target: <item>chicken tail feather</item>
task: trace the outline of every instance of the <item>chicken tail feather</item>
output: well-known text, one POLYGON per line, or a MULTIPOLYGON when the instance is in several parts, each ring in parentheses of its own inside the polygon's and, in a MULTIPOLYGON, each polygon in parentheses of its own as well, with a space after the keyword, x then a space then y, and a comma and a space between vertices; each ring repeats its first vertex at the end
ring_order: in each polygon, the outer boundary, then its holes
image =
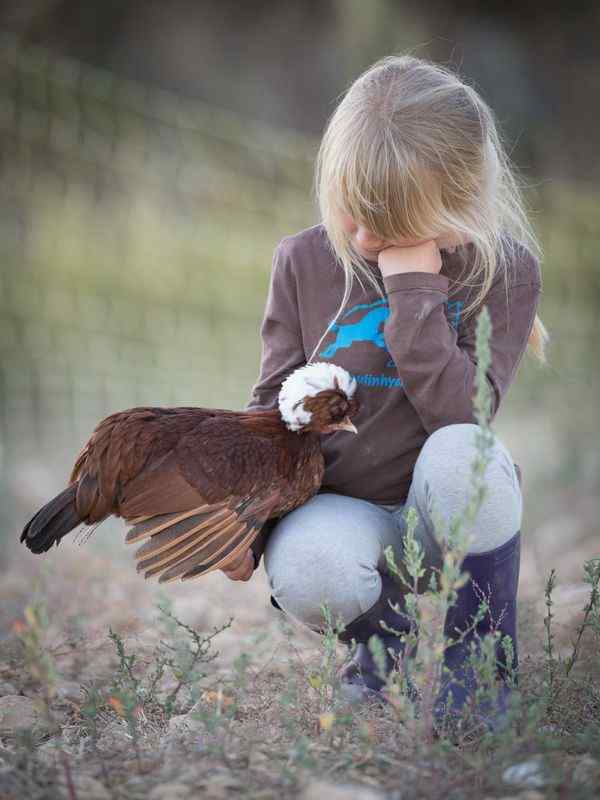
POLYGON ((72 484, 43 506, 29 521, 23 529, 20 539, 34 553, 38 554, 49 550, 52 545, 59 542, 64 536, 79 525, 82 521, 76 511, 75 502, 77 484, 72 484))
MULTIPOLYGON (((231 540, 226 546, 213 553, 200 564, 186 571, 181 577, 182 581, 198 578, 214 570, 226 568, 229 563, 239 556, 241 552, 249 548, 252 543, 262 529, 262 522, 257 522, 250 525, 249 529, 231 540)), ((165 575, 160 577, 158 582, 164 582, 170 579, 165 575)))

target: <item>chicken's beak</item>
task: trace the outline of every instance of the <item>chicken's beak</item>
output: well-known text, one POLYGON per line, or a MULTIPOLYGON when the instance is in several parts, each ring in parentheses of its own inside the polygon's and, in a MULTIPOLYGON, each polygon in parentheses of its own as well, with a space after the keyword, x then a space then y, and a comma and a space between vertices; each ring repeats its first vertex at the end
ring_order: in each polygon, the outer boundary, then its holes
POLYGON ((357 434, 358 432, 356 428, 347 416, 341 423, 335 424, 330 426, 330 430, 346 430, 357 434))

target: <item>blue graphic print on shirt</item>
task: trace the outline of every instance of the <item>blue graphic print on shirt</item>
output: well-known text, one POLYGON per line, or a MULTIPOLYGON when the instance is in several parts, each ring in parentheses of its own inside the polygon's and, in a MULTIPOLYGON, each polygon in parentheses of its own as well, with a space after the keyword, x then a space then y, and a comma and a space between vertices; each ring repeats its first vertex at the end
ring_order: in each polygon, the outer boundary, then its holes
POLYGON ((355 341, 372 341, 376 346, 387 350, 383 333, 383 324, 389 315, 389 305, 386 298, 373 303, 355 305, 342 316, 343 319, 362 309, 369 309, 358 322, 342 324, 337 323, 332 326, 330 330, 336 333, 336 340, 318 355, 329 358, 334 356, 338 349, 351 347, 355 341))
MULTIPOLYGON (((356 322, 337 323, 332 326, 330 331, 336 334, 336 339, 318 354, 325 358, 332 358, 338 350, 349 348, 356 342, 370 341, 378 347, 385 350, 390 355, 385 342, 383 330, 384 324, 390 313, 388 299, 384 298, 369 304, 357 304, 342 315, 342 320, 360 311, 366 311, 356 322)), ((353 374, 357 382, 370 386, 393 388, 402 387, 401 378, 384 375, 361 375, 353 374)), ((463 301, 446 301, 447 311, 450 325, 456 329, 458 328, 463 301)), ((391 356, 386 365, 389 369, 396 366, 391 356)))

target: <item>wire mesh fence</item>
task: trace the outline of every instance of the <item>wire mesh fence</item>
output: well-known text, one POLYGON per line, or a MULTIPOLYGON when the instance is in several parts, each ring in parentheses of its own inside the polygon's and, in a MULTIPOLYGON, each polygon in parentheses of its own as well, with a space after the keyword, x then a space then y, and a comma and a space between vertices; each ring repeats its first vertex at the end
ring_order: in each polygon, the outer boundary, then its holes
POLYGON ((293 132, 275 130, 234 113, 132 81, 19 42, 7 35, 0 37, 0 349, 1 522, 4 532, 22 521, 22 515, 62 485, 76 453, 103 415, 135 405, 205 405, 242 407, 258 372, 260 349, 259 329, 274 245, 284 235, 316 222, 310 191, 315 143, 293 132))

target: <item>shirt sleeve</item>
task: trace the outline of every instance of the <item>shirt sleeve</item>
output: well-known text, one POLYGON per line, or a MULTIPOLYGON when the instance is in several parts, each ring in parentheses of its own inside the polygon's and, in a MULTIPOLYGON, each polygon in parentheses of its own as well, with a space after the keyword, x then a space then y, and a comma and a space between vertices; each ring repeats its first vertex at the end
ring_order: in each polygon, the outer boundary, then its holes
POLYGON ((261 329, 262 350, 259 376, 251 391, 251 397, 243 410, 264 410, 276 407, 278 396, 283 380, 292 372, 306 363, 298 309, 296 281, 285 238, 275 248, 267 299, 261 329))
MULTIPOLYGON (((476 423, 473 406, 477 360, 475 346, 477 311, 455 328, 448 321, 445 306, 448 301, 449 278, 441 274, 408 272, 384 276, 384 284, 389 300, 390 313, 384 325, 384 337, 407 396, 429 434, 443 426, 456 423, 476 423)), ((491 364, 487 372, 487 378, 492 390, 492 419, 496 414, 521 361, 533 326, 541 289, 538 260, 527 251, 523 258, 528 259, 516 273, 522 277, 508 287, 503 276, 495 280, 483 302, 490 314, 492 330, 490 341, 491 364)))
MULTIPOLYGON (((277 245, 274 253, 270 281, 261 329, 262 351, 259 376, 251 391, 251 396, 243 410, 268 410, 277 406, 279 392, 283 381, 291 372, 305 364, 306 360, 299 318, 296 281, 286 244, 285 239, 277 245)), ((266 522, 261 531, 251 546, 254 557, 254 568, 258 568, 269 534, 278 519, 271 519, 266 522)))

